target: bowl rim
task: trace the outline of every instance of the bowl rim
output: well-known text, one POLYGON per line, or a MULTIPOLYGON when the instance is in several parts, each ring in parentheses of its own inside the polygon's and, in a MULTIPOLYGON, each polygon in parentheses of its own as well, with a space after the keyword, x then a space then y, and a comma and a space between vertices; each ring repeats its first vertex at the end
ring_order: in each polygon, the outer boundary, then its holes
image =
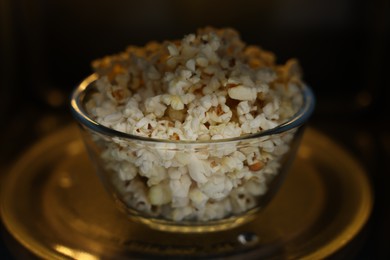
POLYGON ((140 136, 118 131, 101 124, 92 119, 82 105, 82 99, 86 96, 86 91, 98 78, 98 74, 94 73, 84 79, 72 92, 70 102, 70 106, 73 117, 82 125, 93 131, 107 136, 145 142, 160 143, 185 144, 205 144, 228 143, 246 140, 257 139, 261 137, 277 134, 296 128, 304 124, 309 118, 314 111, 315 103, 315 97, 312 90, 306 84, 302 84, 302 88, 303 104, 299 110, 287 121, 271 129, 269 129, 250 134, 242 135, 237 137, 213 140, 178 140, 162 139, 140 136))

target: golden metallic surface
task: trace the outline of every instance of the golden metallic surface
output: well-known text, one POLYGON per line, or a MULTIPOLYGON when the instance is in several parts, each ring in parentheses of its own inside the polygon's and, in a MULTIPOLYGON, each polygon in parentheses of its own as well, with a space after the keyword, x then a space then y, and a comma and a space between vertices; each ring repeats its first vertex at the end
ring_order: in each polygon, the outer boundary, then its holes
POLYGON ((306 130, 298 155, 288 176, 280 191, 266 209, 253 221, 228 231, 200 234, 183 234, 167 233, 150 229, 143 225, 130 221, 123 213, 118 210, 101 185, 89 161, 76 127, 71 126, 42 140, 24 154, 14 166, 2 183, 1 212, 4 224, 13 236, 23 245, 39 257, 50 259, 74 258, 79 259, 109 259, 167 257, 224 257, 224 259, 258 259, 259 257, 271 259, 324 259, 348 243, 362 228, 370 214, 373 200, 371 187, 361 166, 342 149, 324 135, 310 128, 306 130))

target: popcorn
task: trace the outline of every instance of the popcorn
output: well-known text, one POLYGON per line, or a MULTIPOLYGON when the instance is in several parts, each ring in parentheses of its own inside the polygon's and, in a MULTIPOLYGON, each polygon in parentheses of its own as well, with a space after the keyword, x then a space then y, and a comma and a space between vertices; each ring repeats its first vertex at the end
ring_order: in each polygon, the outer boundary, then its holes
POLYGON ((222 142, 213 141, 234 138, 271 129, 289 120, 298 110, 302 103, 301 87, 299 67, 296 60, 288 60, 285 65, 277 65, 273 54, 254 46, 247 46, 241 41, 237 32, 231 29, 221 29, 205 28, 194 34, 187 35, 180 41, 148 44, 144 47, 130 46, 125 52, 94 61, 93 66, 98 77, 95 83, 96 89, 85 106, 91 117, 99 123, 118 131, 142 137, 169 140, 169 142, 144 142, 116 137, 109 140, 96 136, 102 147, 101 159, 112 177, 112 182, 128 206, 138 211, 168 220, 179 221, 185 220, 204 221, 221 219, 245 212, 256 207, 260 197, 266 194, 269 184, 278 173, 284 155, 289 151, 294 132, 290 131, 281 135, 222 142), (194 142, 211 140, 211 143, 194 142))
POLYGON ((168 143, 159 143, 161 144, 156 144, 155 148, 158 155, 160 159, 167 161, 172 160, 175 156, 176 151, 174 149, 176 148, 174 144, 168 143))
POLYGON ((195 208, 200 209, 204 208, 205 205, 209 199, 210 198, 201 191, 201 190, 196 187, 194 187, 189 193, 189 197, 191 201, 195 208))
POLYGON ((220 200, 224 198, 229 194, 233 187, 232 183, 229 178, 227 178, 222 174, 214 174, 208 178, 207 182, 199 185, 199 189, 207 196, 211 199, 216 200, 220 200))
POLYGON ((255 200, 253 196, 247 192, 246 192, 244 187, 240 187, 232 191, 230 195, 231 200, 232 210, 235 214, 239 214, 246 211, 249 208, 253 208, 255 205, 255 200))
MULTIPOLYGON (((162 117, 164 114, 167 107, 163 104, 161 102, 161 97, 159 96, 155 97, 151 97, 146 99, 145 102, 145 109, 147 113, 152 113, 158 117, 162 117)), ((132 109, 130 108, 129 107, 128 112, 131 113, 132 109)), ((137 107, 137 111, 139 111, 142 113, 138 108, 138 105, 137 107)))
POLYGON ((244 186, 246 191, 250 194, 254 196, 259 196, 265 194, 267 190, 267 187, 265 182, 265 178, 259 179, 258 179, 253 178, 246 182, 244 186))
POLYGON ((192 214, 193 210, 192 208, 187 206, 188 207, 175 208, 172 213, 172 219, 175 221, 180 221, 182 220, 189 215, 192 214))
POLYGON ((104 116, 103 121, 104 122, 106 123, 104 124, 111 124, 118 123, 118 122, 123 120, 123 117, 121 113, 117 112, 115 113, 114 113, 104 116))
POLYGON ((250 112, 251 111, 251 107, 249 105, 248 101, 243 101, 239 103, 238 102, 237 109, 237 114, 241 116, 242 115, 244 115, 250 112))
POLYGON ((207 172, 207 167, 203 161, 198 159, 196 156, 192 155, 188 164, 188 172, 192 179, 197 183, 202 184, 207 182, 208 180, 209 179, 205 176, 209 175, 207 172))
POLYGON ((246 101, 244 100, 252 101, 256 99, 257 92, 255 88, 248 87, 246 86, 241 85, 233 87, 232 87, 228 89, 228 94, 230 98, 237 100, 246 101))
POLYGON ((135 166, 133 164, 129 163, 121 163, 119 167, 119 169, 118 174, 120 179, 124 181, 129 181, 133 179, 137 174, 137 170, 135 166))
POLYGON ((149 189, 148 198, 151 205, 155 205, 158 206, 166 204, 170 202, 172 198, 171 199, 171 194, 169 186, 165 184, 159 184, 153 186, 149 189))
POLYGON ((196 64, 201 67, 207 67, 209 62, 207 58, 202 56, 198 56, 196 59, 196 64))
POLYGON ((188 194, 190 186, 192 183, 192 182, 189 176, 185 174, 184 174, 178 179, 171 179, 169 184, 171 193, 173 197, 179 197, 184 198, 188 197, 188 194))

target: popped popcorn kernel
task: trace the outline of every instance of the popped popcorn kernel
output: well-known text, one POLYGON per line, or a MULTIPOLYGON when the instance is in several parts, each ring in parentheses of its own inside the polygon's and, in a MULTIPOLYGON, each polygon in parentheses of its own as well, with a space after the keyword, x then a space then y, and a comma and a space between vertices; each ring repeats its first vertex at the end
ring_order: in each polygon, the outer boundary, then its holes
POLYGON ((166 204, 170 202, 172 198, 170 190, 168 185, 164 184, 159 184, 152 186, 149 190, 148 194, 148 198, 150 202, 151 205, 157 205, 157 206, 166 204))

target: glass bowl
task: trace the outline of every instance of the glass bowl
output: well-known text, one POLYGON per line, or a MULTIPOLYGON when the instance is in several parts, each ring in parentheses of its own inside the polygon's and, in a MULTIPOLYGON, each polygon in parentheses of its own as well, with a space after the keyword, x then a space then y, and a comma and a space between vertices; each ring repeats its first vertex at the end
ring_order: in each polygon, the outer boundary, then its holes
POLYGON ((82 137, 90 157, 103 184, 122 210, 133 220, 143 223, 154 229, 173 232, 211 232, 229 229, 250 221, 270 202, 279 189, 295 156, 304 128, 304 124, 312 113, 315 101, 312 91, 306 86, 301 87, 302 105, 298 112, 288 121, 272 129, 235 138, 207 141, 180 141, 155 139, 127 134, 101 125, 89 117, 84 105, 95 88, 94 83, 98 76, 92 74, 77 87, 71 96, 71 108, 73 115, 80 125, 82 137))

